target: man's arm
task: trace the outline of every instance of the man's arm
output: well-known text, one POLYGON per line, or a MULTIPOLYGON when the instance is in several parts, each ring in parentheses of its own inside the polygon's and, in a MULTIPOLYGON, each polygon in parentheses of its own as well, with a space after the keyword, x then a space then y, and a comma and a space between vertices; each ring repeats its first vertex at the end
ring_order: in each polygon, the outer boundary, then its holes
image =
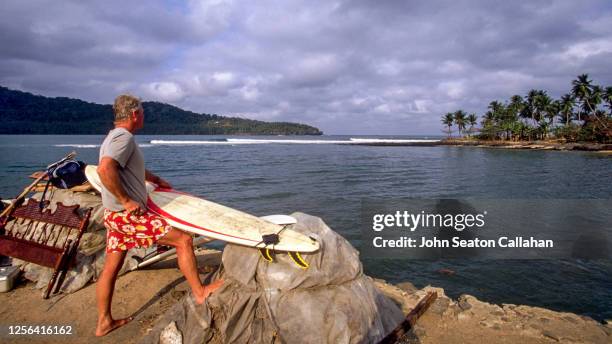
POLYGON ((145 180, 153 183, 163 188, 172 188, 170 184, 159 176, 157 176, 150 171, 149 170, 145 170, 145 180))
POLYGON ((146 169, 145 170, 145 180, 153 183, 157 184, 160 178, 160 177, 157 176, 150 171, 146 169))
POLYGON ((140 204, 129 197, 125 191, 121 183, 118 170, 119 166, 118 162, 109 157, 103 157, 97 169, 98 174, 102 183, 107 190, 116 197, 119 202, 123 205, 125 210, 130 213, 134 212, 138 214, 142 213, 143 209, 141 209, 140 204))

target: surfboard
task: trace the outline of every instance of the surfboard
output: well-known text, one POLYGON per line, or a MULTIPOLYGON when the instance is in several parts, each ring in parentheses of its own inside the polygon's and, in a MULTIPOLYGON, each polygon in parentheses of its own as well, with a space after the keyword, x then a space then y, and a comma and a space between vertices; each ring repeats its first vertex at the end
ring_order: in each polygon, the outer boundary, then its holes
MULTIPOLYGON (((173 226, 185 231, 215 239, 237 244, 259 248, 270 248, 278 251, 295 252, 313 252, 319 250, 319 244, 315 239, 277 224, 265 220, 253 215, 186 193, 172 189, 161 188, 151 182, 146 182, 148 194, 147 206, 148 210, 164 218, 173 226), (266 235, 278 235, 278 243, 266 245, 264 239, 266 235)), ((99 178, 96 165, 88 165, 85 170, 86 177, 95 189, 102 191, 102 184, 99 178)))

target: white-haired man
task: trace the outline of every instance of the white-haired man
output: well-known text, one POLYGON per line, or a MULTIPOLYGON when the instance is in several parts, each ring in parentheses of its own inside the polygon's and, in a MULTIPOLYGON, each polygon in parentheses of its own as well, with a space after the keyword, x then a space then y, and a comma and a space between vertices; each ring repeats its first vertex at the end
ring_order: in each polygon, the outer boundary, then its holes
POLYGON ((146 207, 147 194, 145 181, 150 181, 161 187, 170 188, 169 183, 145 169, 144 158, 134 138, 134 133, 144 126, 144 112, 140 99, 130 95, 120 95, 115 100, 113 108, 115 116, 114 127, 106 137, 100 149, 98 173, 102 183, 102 202, 105 209, 104 222, 107 232, 106 258, 103 270, 98 279, 96 293, 98 313, 96 336, 103 336, 115 329, 129 322, 131 318, 114 320, 111 314, 111 305, 115 282, 128 250, 134 247, 148 247, 156 243, 175 247, 179 266, 190 286, 196 302, 200 304, 204 302, 205 298, 222 284, 222 279, 207 285, 202 284, 197 271, 196 259, 193 251, 191 235, 168 225, 165 219, 148 211, 146 207))

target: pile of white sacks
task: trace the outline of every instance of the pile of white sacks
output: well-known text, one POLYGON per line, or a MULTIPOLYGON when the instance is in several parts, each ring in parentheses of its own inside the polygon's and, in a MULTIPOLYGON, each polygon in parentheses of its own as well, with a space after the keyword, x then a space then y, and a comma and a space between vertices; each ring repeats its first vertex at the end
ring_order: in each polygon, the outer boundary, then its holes
POLYGON ((372 343, 378 343, 403 320, 404 316, 396 304, 379 292, 371 278, 363 274, 359 254, 350 243, 329 228, 320 218, 301 213, 292 214, 298 221, 292 229, 316 238, 321 244, 321 249, 315 253, 301 255, 311 266, 305 270, 298 268, 287 254, 277 253, 273 263, 263 260, 256 249, 235 245, 226 245, 222 257, 222 266, 211 278, 223 278, 226 282, 201 305, 196 305, 191 295, 187 295, 163 315, 149 334, 143 339, 142 343, 372 343))

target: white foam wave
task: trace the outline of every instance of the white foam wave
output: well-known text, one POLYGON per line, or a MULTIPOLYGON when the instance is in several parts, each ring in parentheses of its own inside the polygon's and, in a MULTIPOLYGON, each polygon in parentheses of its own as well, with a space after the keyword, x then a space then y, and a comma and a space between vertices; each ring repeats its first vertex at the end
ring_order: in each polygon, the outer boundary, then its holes
POLYGON ((359 143, 419 143, 434 142, 438 142, 441 140, 431 139, 386 139, 364 138, 350 138, 351 143, 352 142, 359 143))
POLYGON ((66 147, 85 148, 97 148, 101 146, 99 144, 95 145, 97 144, 56 144, 55 147, 66 147))
POLYGON ((381 139, 359 138, 351 138, 348 140, 327 140, 305 139, 243 139, 229 138, 224 141, 220 140, 153 140, 149 141, 153 145, 241 145, 264 144, 351 144, 384 143, 414 143, 437 142, 440 140, 420 139, 381 139))
POLYGON ((151 140, 151 144, 156 145, 241 145, 264 144, 340 144, 344 143, 345 144, 350 143, 350 141, 326 140, 284 140, 280 139, 276 140, 272 139, 227 139, 227 141, 208 141, 204 140, 200 141, 181 141, 159 140, 151 140))
POLYGON ((351 142, 344 140, 305 140, 283 139, 227 139, 228 141, 233 143, 256 144, 274 143, 287 144, 345 144, 351 142))
MULTIPOLYGON (((55 147, 66 147, 85 148, 98 148, 102 145, 98 144, 56 144, 55 147)), ((151 147, 154 145, 150 144, 139 144, 139 147, 144 148, 151 147)))
POLYGON ((219 145, 236 144, 234 143, 230 143, 226 141, 205 141, 186 140, 182 141, 164 140, 152 140, 150 141, 151 145, 219 145))

